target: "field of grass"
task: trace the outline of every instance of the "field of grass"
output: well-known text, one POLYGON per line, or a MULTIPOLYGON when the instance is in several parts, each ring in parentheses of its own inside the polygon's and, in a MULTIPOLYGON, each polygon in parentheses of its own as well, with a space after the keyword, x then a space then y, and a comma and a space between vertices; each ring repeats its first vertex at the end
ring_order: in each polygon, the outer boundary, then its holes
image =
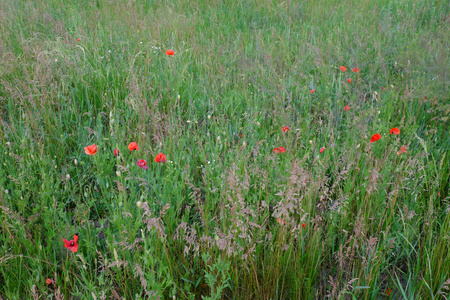
POLYGON ((450 2, 446 0, 338 0, 292 1, 258 0, 241 1, 205 0, 1 0, 0 11, 0 299, 434 299, 450 299, 450 95, 450 2), (76 253, 62 241, 74 239, 78 235, 76 253), (97 152, 89 156, 85 147, 96 144, 97 152), (166 156, 166 162, 154 161, 159 152, 166 156), (137 142, 138 150, 128 150, 131 142, 137 142), (136 165, 143 158, 149 169, 136 165), (381 134, 380 140, 370 142, 374 134, 381 134), (400 134, 390 134, 391 128, 399 128, 400 134))

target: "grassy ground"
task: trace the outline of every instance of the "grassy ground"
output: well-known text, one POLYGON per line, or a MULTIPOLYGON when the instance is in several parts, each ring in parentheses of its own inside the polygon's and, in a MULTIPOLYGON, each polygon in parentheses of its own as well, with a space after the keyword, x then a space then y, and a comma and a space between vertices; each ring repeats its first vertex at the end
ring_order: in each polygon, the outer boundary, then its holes
POLYGON ((447 299, 450 286, 450 251, 449 136, 450 3, 445 0, 353 0, 279 1, 83 0, 66 2, 55 0, 1 0, 0 8, 0 298, 7 299, 173 299, 356 299, 447 299), (78 252, 70 252, 62 240, 71 240, 78 233, 78 252), (84 147, 95 143, 99 149, 95 155, 86 155, 84 147), (167 155, 166 163, 154 162, 158 152, 167 155), (140 169, 137 160, 146 159, 149 170, 140 169), (128 151, 129 142, 136 142, 140 150, 128 151), (371 136, 379 132, 381 139, 371 143, 371 136), (400 128, 399 135, 389 134, 392 127, 400 128), (284 147, 286 152, 274 153, 276 147, 284 147), (167 49, 174 49, 174 56, 165 55, 167 49), (403 145, 407 153, 397 153, 403 145))

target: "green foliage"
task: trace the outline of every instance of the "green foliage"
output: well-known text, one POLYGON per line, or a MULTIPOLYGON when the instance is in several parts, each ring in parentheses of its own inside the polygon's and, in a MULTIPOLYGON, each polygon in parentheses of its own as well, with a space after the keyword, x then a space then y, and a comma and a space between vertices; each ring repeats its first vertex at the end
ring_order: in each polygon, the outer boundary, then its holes
POLYGON ((0 249, 0 299, 50 298, 177 299, 373 299, 390 298, 447 298, 450 285, 449 105, 450 31, 449 25, 450 3, 443 0, 394 1, 388 0, 352 1, 193 1, 109 0, 83 1, 5 0, 0 3, 0 249), (69 252, 61 239, 71 239, 75 233, 80 237, 78 253, 69 252), (96 143, 99 152, 92 156, 85 154, 84 147, 96 143), (154 162, 158 152, 167 155, 166 163, 154 162), (146 159, 149 170, 140 169, 137 160, 146 159), (137 142, 139 150, 129 152, 128 143, 137 142), (371 135, 381 133, 382 139, 370 144, 371 135), (400 129, 399 136, 388 133, 393 126, 400 129), (276 147, 285 147, 286 153, 273 153, 276 147), (168 48, 176 51, 174 56, 165 55, 168 48), (397 154, 403 145, 407 152, 397 154))

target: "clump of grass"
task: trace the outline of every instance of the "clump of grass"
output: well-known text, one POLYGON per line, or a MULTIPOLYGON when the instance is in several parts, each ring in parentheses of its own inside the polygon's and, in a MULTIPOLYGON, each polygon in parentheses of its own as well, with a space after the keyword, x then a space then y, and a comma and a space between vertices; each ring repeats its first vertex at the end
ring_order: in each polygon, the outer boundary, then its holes
POLYGON ((71 3, 4 0, 0 5, 0 165, 0 299, 41 298, 231 299, 412 298, 446 298, 450 284, 449 233, 450 225, 448 134, 449 4, 444 1, 377 1, 335 3, 323 1, 293 3, 258 1, 237 2, 203 1, 82 1, 71 3), (78 234, 78 252, 69 252, 61 239, 78 234), (98 153, 87 155, 83 148, 96 143, 98 153), (158 152, 166 154, 166 162, 155 162, 158 152), (141 158, 147 162, 147 171, 136 164, 141 158), (137 142, 139 150, 128 150, 129 142, 137 142), (401 129, 399 136, 388 133, 392 127, 401 129), (371 135, 382 134, 380 139, 370 144, 371 135), (172 48, 175 55, 165 55, 172 48))

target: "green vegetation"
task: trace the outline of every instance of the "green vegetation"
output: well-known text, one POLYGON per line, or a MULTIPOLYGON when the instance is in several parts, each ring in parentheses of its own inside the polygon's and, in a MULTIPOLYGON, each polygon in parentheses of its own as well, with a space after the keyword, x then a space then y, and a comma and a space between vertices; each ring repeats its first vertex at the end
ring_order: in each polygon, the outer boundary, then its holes
POLYGON ((111 0, 1 0, 0 11, 0 299, 240 299, 447 299, 450 287, 450 250, 449 136, 450 4, 447 0, 251 1, 111 0), (62 239, 71 240, 78 233, 78 252, 69 251, 62 239), (97 144, 97 154, 86 155, 84 147, 97 144), (139 159, 147 160, 148 171, 136 166, 139 159), (156 163, 156 154, 165 153, 167 162, 156 163), (136 142, 140 149, 129 152, 128 143, 136 142), (379 132, 381 139, 371 143, 371 136, 379 132), (392 127, 400 128, 399 135, 389 134, 392 127), (276 147, 284 147, 286 152, 273 153, 276 147), (397 154, 403 145, 406 153, 397 154), (165 55, 172 48, 175 55, 165 55))

